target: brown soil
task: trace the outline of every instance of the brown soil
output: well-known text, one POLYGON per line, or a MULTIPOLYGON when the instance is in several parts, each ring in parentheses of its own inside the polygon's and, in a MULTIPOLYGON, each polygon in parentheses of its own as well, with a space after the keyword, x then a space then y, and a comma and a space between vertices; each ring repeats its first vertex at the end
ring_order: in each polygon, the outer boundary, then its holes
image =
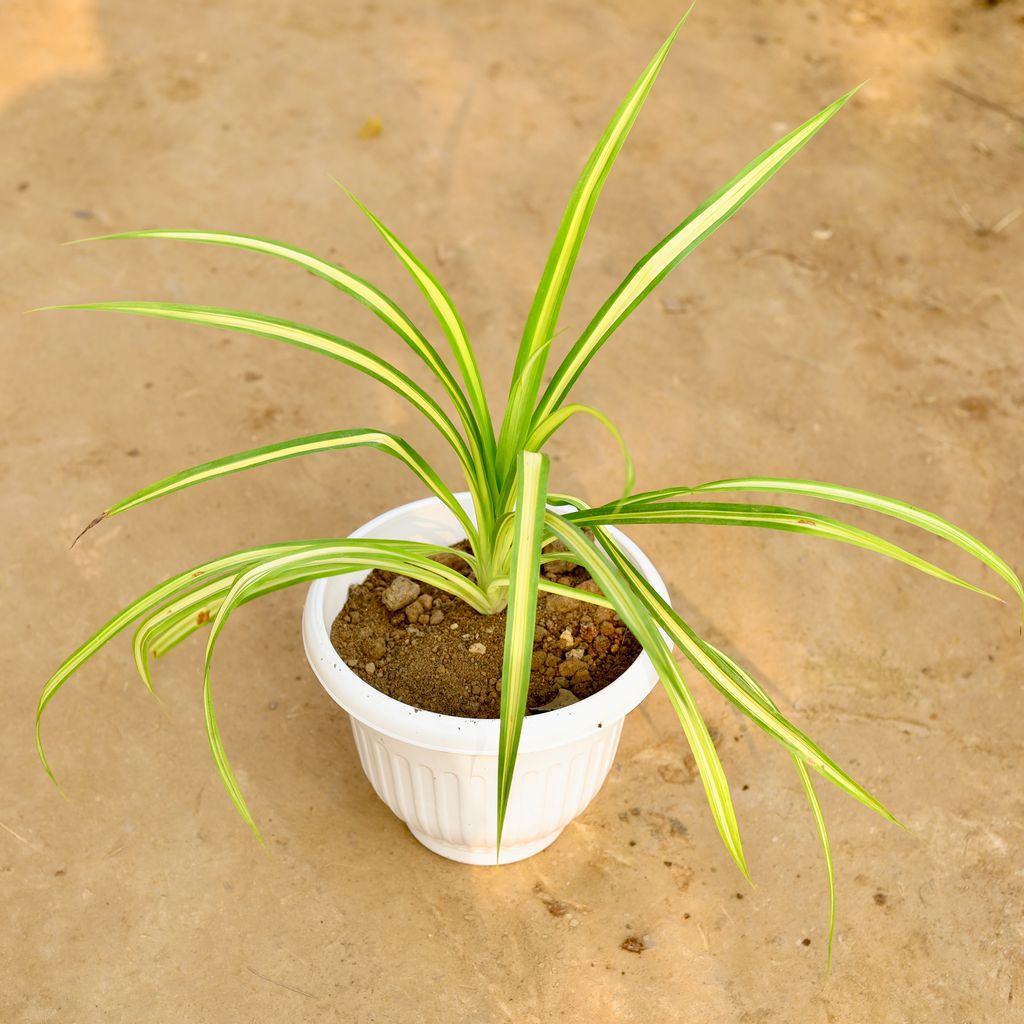
MULTIPOLYGON (((483 616, 459 599, 433 588, 378 570, 350 591, 346 604, 333 623, 331 637, 335 649, 361 678, 382 692, 414 707, 460 717, 495 718, 499 716, 506 613, 483 616)), ((594 694, 622 674, 641 652, 639 643, 611 610, 558 595, 542 594, 539 599, 527 713, 548 711, 594 694)), ((585 570, 566 562, 553 561, 543 567, 546 577, 568 586, 598 592, 585 570)), ((461 569, 463 562, 452 557, 451 564, 461 569)))

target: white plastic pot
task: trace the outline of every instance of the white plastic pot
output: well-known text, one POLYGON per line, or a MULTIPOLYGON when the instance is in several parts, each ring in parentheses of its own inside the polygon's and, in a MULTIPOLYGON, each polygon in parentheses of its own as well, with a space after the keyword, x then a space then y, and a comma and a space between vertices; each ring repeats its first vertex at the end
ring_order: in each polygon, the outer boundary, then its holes
MULTIPOLYGON (((310 587, 304 609, 302 630, 305 650, 311 667, 330 696, 348 712, 362 767, 378 795, 426 847, 445 858, 472 864, 495 865, 499 720, 458 718, 413 708, 376 690, 353 672, 338 655, 330 640, 331 625, 346 601, 349 589, 369 575, 361 571, 315 581, 310 587)), ((531 856, 552 844, 567 824, 584 810, 605 780, 615 756, 625 716, 641 702, 658 680, 650 658, 643 652, 625 673, 599 692, 569 707, 525 718, 502 840, 500 863, 511 863, 531 856)), ((436 498, 427 498, 386 512, 353 532, 352 537, 405 539, 449 545, 463 538, 464 531, 450 511, 436 498)), ((612 530, 628 557, 667 600, 665 583, 641 550, 619 532, 612 530)), ((472 516, 468 493, 456 497, 472 516)))

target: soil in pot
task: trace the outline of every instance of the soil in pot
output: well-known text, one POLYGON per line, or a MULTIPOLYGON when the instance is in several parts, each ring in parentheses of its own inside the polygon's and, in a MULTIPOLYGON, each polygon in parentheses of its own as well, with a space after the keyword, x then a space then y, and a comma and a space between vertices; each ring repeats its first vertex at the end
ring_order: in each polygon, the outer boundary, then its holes
MULTIPOLYGON (((331 642, 348 666, 370 685, 405 704, 447 715, 477 718, 499 718, 506 613, 484 617, 458 598, 403 577, 377 570, 351 589, 344 607, 332 623, 331 642)), ((629 667, 641 651, 640 644, 611 610, 561 596, 541 593, 539 597, 527 713, 540 713, 584 699, 611 683, 629 667)), ((543 565, 544 576, 565 585, 595 593, 599 591, 585 570, 568 562, 553 561, 543 565)), ((439 556, 454 568, 471 575, 464 562, 455 556, 439 556)))

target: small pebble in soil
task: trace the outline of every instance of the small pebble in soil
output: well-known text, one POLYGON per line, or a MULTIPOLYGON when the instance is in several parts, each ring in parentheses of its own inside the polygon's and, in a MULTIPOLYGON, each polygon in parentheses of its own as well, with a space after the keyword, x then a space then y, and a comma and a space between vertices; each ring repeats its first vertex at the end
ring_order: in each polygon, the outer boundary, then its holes
POLYGON ((421 588, 419 584, 403 576, 396 576, 381 594, 381 601, 388 610, 394 612, 402 610, 419 596, 421 588))
POLYGON ((631 953, 640 954, 648 947, 642 938, 637 936, 629 936, 620 943, 620 949, 631 953))
POLYGON ((484 644, 477 642, 470 645, 469 649, 469 653, 476 655, 482 655, 486 654, 486 648, 484 644))

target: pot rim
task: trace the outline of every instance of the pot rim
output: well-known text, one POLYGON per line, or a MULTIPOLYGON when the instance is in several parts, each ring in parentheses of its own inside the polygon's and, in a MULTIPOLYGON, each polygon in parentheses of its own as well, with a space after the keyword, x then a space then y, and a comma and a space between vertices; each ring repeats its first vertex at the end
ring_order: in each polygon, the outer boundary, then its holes
MULTIPOLYGON (((369 575, 365 570, 315 580, 309 587, 303 611, 302 628, 304 648, 311 667, 330 697, 348 713, 375 730, 404 742, 448 752, 497 756, 500 719, 461 718, 416 708, 397 700, 372 687, 347 666, 332 645, 324 606, 329 584, 349 578, 351 586, 369 575)), ((524 718, 519 751, 542 750, 569 744, 620 721, 645 698, 659 680, 648 655, 643 651, 627 670, 597 693, 567 707, 524 718)), ((350 533, 352 538, 382 535, 381 528, 427 508, 450 515, 454 533, 458 534, 458 523, 437 497, 431 496, 387 510, 350 533)), ((642 550, 621 531, 608 527, 632 562, 666 601, 670 599, 663 579, 642 550)), ((472 514, 472 502, 467 491, 454 496, 472 514)))

